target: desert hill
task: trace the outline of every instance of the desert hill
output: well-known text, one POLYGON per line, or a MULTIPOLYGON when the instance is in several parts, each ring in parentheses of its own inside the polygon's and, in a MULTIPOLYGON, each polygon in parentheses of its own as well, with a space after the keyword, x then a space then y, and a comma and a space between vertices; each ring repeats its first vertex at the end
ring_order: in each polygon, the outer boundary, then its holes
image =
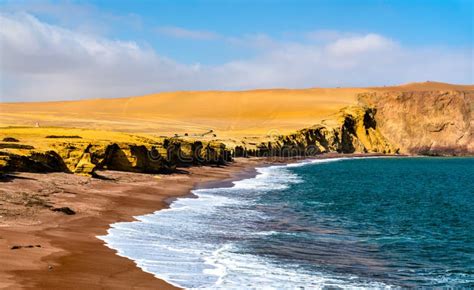
POLYGON ((301 128, 335 112, 342 107, 357 103, 356 95, 365 89, 307 89, 295 90, 277 89, 275 90, 260 90, 231 92, 223 91, 198 91, 163 93, 135 97, 111 99, 99 99, 59 102, 0 104, 0 124, 5 125, 14 125, 33 126, 37 121, 43 126, 58 126, 103 129, 164 135, 185 134, 200 134, 213 129, 219 136, 236 137, 265 134, 273 129, 283 134, 301 128))
POLYGON ((474 85, 464 85, 444 83, 440 82, 427 81, 425 82, 414 82, 395 86, 373 87, 367 89, 377 91, 390 91, 395 92, 399 91, 403 92, 414 91, 467 91, 474 90, 474 85))
POLYGON ((473 111, 474 85, 455 85, 431 82, 388 87, 356 88, 319 88, 292 90, 286 89, 259 90, 231 92, 223 91, 183 92, 162 93, 137 97, 56 102, 24 103, 0 103, 0 171, 32 170, 41 171, 63 171, 92 175, 96 169, 111 169, 141 172, 156 172, 196 164, 220 164, 239 156, 305 156, 332 152, 347 153, 412 154, 437 155, 474 155, 473 111))
POLYGON ((172 136, 176 134, 200 134, 212 130, 220 137, 226 138, 264 135, 278 133, 285 134, 314 124, 344 107, 357 104, 357 94, 373 91, 405 91, 474 90, 474 86, 456 85, 432 82, 424 82, 388 87, 348 88, 274 89, 243 91, 189 91, 162 93, 134 97, 107 99, 89 99, 76 101, 21 103, 0 103, 0 126, 18 125, 25 126, 34 126, 37 122, 42 126, 54 126, 109 130, 172 136))

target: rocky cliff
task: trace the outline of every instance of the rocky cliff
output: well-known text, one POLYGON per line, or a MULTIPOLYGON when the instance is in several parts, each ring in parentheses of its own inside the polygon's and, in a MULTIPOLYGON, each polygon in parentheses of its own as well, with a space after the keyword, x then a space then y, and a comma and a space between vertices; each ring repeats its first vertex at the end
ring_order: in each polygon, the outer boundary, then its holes
POLYGON ((338 113, 325 119, 319 124, 298 131, 288 135, 274 136, 272 140, 253 146, 238 146, 235 150, 236 156, 311 156, 323 153, 333 152, 346 153, 367 153, 431 155, 445 155, 449 156, 474 154, 473 123, 472 115, 474 91, 470 90, 460 91, 375 91, 358 94, 358 105, 344 108, 338 113))
POLYGON ((312 156, 324 153, 359 153, 445 155, 474 155, 473 124, 472 118, 474 90, 459 90, 433 91, 425 90, 397 91, 380 89, 358 94, 358 105, 348 106, 317 124, 290 134, 235 140, 214 139, 200 140, 189 137, 175 138, 135 135, 124 133, 67 128, 35 128, 15 127, 5 128, 0 132, 3 142, 0 142, 0 172, 15 171, 50 172, 66 172, 89 175, 94 175, 97 170, 105 169, 148 173, 169 172, 181 167, 205 164, 224 164, 234 157, 263 156, 312 156))
POLYGON ((375 116, 375 109, 364 106, 352 106, 341 109, 341 111, 318 124, 311 127, 300 130, 292 134, 288 135, 275 136, 271 141, 261 143, 254 149, 243 147, 236 147, 235 154, 237 156, 312 156, 324 153, 334 152, 343 153, 378 153, 389 154, 398 153, 399 149, 390 143, 380 132, 375 116))
POLYGON ((175 170, 177 166, 206 165, 221 165, 232 160, 231 153, 222 143, 214 142, 190 142, 174 139, 164 139, 162 143, 158 142, 148 143, 118 143, 102 142, 90 143, 77 141, 73 142, 59 142, 50 146, 52 150, 44 151, 38 150, 31 146, 26 149, 18 149, 18 144, 0 143, 3 150, 0 151, 0 172, 22 171, 27 172, 64 172, 94 176, 97 170, 105 169, 132 172, 157 173, 169 172, 175 170))
POLYGON ((462 91, 412 91, 363 93, 358 96, 361 106, 369 106, 375 109, 375 119, 380 133, 392 144, 399 148, 402 153, 433 155, 474 155, 474 144, 473 133, 474 125, 472 117, 474 92, 470 90, 462 91))

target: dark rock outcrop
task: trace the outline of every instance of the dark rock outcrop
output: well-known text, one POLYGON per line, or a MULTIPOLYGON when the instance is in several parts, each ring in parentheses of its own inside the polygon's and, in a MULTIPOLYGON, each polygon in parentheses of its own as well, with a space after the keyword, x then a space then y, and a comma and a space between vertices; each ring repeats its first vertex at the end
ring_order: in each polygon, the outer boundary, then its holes
POLYGON ((1 141, 6 142, 19 142, 19 140, 15 138, 11 137, 6 137, 1 141))
POLYGON ((0 149, 34 149, 34 146, 24 144, 12 143, 0 143, 0 149))
POLYGON ((285 157, 296 156, 312 156, 324 153, 334 152, 345 153, 396 153, 398 149, 391 145, 380 132, 377 127, 377 123, 374 117, 375 113, 375 109, 367 107, 361 107, 356 106, 345 108, 335 115, 319 124, 309 128, 303 129, 292 134, 279 136, 273 141, 262 143, 256 146, 255 150, 248 149, 241 147, 234 149, 234 156, 281 156, 285 157))
POLYGON ((70 172, 68 168, 61 157, 54 151, 48 151, 46 152, 31 152, 27 155, 22 155, 6 152, 0 152, 0 166, 2 171, 5 172, 19 171, 26 172, 70 172))
POLYGON ((70 172, 84 175, 95 176, 95 170, 106 169, 132 172, 155 173, 172 172, 179 166, 203 165, 210 164, 221 165, 232 160, 231 153, 224 144, 216 142, 203 142, 199 141, 189 142, 174 138, 164 140, 163 144, 102 143, 90 144, 72 143, 59 143, 55 145, 54 149, 46 152, 35 151, 33 147, 19 149, 31 149, 26 152, 16 153, 0 151, 0 172, 22 171, 31 172, 70 172))
POLYGON ((76 213, 75 211, 68 207, 62 207, 58 208, 52 208, 51 211, 58 212, 62 213, 66 215, 75 215, 76 213))

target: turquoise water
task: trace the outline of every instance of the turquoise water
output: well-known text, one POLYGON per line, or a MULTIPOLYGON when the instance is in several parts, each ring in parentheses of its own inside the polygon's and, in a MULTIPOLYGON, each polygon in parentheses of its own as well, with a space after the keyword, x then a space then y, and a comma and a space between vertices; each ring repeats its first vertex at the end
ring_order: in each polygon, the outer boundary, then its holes
POLYGON ((259 168, 257 177, 235 182, 234 187, 195 190, 198 199, 179 199, 169 209, 138 218, 138 222, 114 224, 108 235, 102 238, 121 255, 134 259, 141 268, 176 285, 191 288, 239 287, 246 288, 263 286, 276 289, 302 287, 310 288, 329 287, 360 287, 364 288, 436 286, 474 287, 474 158, 370 158, 366 159, 347 159, 319 160, 298 164, 259 168))
POLYGON ((474 286, 474 159, 462 158, 407 158, 403 159, 365 159, 312 165, 290 169, 292 173, 297 174, 304 182, 292 185, 287 189, 262 198, 259 202, 280 210, 274 224, 282 234, 269 237, 250 245, 256 251, 330 272, 350 273, 369 279, 379 280, 389 284, 405 286, 436 285, 474 286), (272 244, 272 251, 266 250, 264 244, 272 244), (283 216, 286 224, 280 226, 283 216))

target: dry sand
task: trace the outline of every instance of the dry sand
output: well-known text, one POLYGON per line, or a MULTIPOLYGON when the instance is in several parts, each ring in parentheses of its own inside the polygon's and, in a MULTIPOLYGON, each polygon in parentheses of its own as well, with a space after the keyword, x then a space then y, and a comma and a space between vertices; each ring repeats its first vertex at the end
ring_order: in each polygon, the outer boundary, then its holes
POLYGON ((170 198, 187 195, 195 186, 218 180, 227 182, 254 174, 254 167, 265 162, 259 159, 241 159, 231 165, 223 167, 195 167, 187 169, 184 173, 168 175, 153 175, 108 171, 101 174, 112 180, 102 180, 61 173, 45 174, 19 173, 1 181, 0 196, 10 196, 19 195, 26 201, 26 196, 35 196, 56 207, 69 207, 75 211, 76 215, 66 215, 38 205, 29 206, 25 211, 25 205, 17 202, 0 201, 0 208, 3 212, 0 222, 0 288, 15 289, 23 288, 36 289, 170 289, 174 287, 148 273, 143 272, 130 260, 116 255, 114 251, 104 246, 96 236, 105 234, 110 224, 119 221, 131 221, 133 216, 145 214, 167 207, 170 198), (23 246, 19 249, 12 249, 13 246, 23 246))
POLYGON ((429 90, 450 90, 473 89, 474 87, 431 82, 426 82, 389 87, 355 88, 272 89, 244 91, 190 91, 161 93, 135 97, 108 99, 92 99, 76 101, 28 103, 0 103, 0 126, 13 125, 34 126, 37 121, 42 126, 56 126, 85 128, 160 135, 189 134, 201 134, 211 129, 221 138, 235 138, 273 134, 277 132, 283 134, 311 126, 345 106, 357 103, 357 94, 369 91, 406 91, 429 90))
MULTIPOLYGON (((134 216, 146 214, 167 207, 173 199, 188 195, 193 188, 231 186, 232 181, 248 178, 256 174, 255 167, 282 163, 297 162, 299 158, 290 159, 286 158, 239 158, 228 166, 218 167, 192 167, 175 174, 157 175, 111 171, 99 172, 104 179, 90 178, 76 175, 61 173, 38 174, 32 173, 20 173, 8 175, 0 180, 0 288, 11 289, 174 289, 175 287, 139 269, 133 261, 116 255, 115 251, 108 248, 96 236, 105 235, 111 223, 123 221, 132 221, 134 216), (77 213, 72 215, 52 211, 44 205, 50 205, 54 208, 68 207, 77 213)), ((316 158, 379 156, 378 154, 350 154, 344 155, 336 153, 321 155, 316 158)))
MULTIPOLYGON (((166 199, 189 194, 190 190, 199 184, 211 181, 242 178, 241 174, 250 174, 256 164, 260 164, 263 160, 245 159, 226 167, 195 167, 187 169, 187 173, 162 176, 119 172, 103 172, 111 180, 102 180, 61 173, 49 174, 36 174, 22 173, 0 180, 0 286, 12 289, 27 288, 69 289, 130 288, 165 289, 174 287, 138 269, 132 261, 115 255, 114 251, 104 246, 96 236, 104 234, 111 223, 131 220, 133 216, 152 212, 167 206, 166 199), (72 208, 78 214, 70 215, 51 211, 47 206, 72 208), (14 246, 22 246, 18 249, 10 249, 14 246)), ((310 126, 343 107, 355 103, 357 93, 373 90, 397 91, 473 89, 473 86, 461 86, 429 82, 392 87, 374 88, 283 90, 261 90, 241 92, 178 92, 117 99, 101 99, 65 102, 21 103, 12 104, 0 103, 0 126, 13 125, 33 126, 37 120, 43 126, 57 126, 113 130, 117 131, 161 135, 180 133, 200 134, 212 128, 222 138, 238 138, 244 136, 262 136, 275 129, 282 133, 310 126)))

